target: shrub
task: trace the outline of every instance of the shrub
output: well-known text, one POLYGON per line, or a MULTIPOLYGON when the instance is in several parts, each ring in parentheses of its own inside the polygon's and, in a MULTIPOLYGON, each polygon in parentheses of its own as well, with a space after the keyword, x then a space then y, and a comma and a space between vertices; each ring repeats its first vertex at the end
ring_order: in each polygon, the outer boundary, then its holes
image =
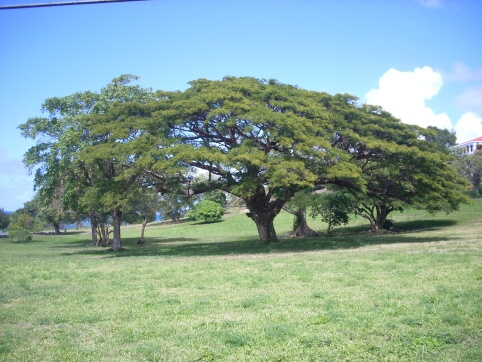
POLYGON ((212 222, 220 220, 224 212, 223 207, 219 204, 215 202, 208 200, 203 200, 195 205, 191 211, 189 212, 187 216, 189 220, 195 221, 212 222))
POLYGON ((8 233, 8 237, 18 241, 27 242, 32 241, 32 237, 31 233, 41 230, 42 226, 37 220, 28 214, 25 213, 21 213, 13 216, 9 226, 8 233))

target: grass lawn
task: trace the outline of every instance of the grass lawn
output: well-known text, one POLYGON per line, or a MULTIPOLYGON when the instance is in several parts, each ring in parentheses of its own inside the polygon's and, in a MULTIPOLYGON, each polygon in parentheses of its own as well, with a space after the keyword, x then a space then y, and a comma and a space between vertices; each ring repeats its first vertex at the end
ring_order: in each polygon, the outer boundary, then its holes
MULTIPOLYGON (((395 215, 394 219, 401 232, 371 236, 365 222, 358 218, 344 228, 337 228, 332 238, 323 236, 304 239, 282 238, 279 243, 263 244, 258 242, 254 223, 233 209, 222 222, 211 224, 150 225, 146 230, 146 245, 136 245, 141 230, 135 226, 122 229, 124 250, 116 252, 90 246, 89 230, 72 231, 62 235, 36 235, 31 243, 16 243, 0 238, 0 361, 359 361, 482 361, 482 201, 475 201, 473 205, 465 205, 456 213, 431 216, 418 210, 395 215)), ((275 222, 279 237, 289 232, 292 224, 291 215, 281 214, 275 222)), ((312 228, 324 230, 322 222, 309 222, 312 228)))

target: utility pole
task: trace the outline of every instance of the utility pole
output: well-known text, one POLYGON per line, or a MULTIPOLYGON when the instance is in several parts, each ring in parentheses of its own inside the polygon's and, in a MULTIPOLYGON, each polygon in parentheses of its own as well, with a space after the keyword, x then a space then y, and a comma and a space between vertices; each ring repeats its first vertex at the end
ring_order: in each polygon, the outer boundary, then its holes
POLYGON ((91 4, 113 3, 122 2, 147 1, 147 0, 80 0, 76 1, 64 1, 60 2, 42 3, 31 4, 13 5, 0 5, 0 10, 22 9, 27 8, 49 7, 58 6, 82 5, 91 4))

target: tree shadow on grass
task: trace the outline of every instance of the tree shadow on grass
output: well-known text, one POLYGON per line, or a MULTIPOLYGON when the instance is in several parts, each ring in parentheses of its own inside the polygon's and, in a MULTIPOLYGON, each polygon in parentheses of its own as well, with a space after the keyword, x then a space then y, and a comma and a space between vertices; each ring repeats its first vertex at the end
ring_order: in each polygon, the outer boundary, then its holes
MULTIPOLYGON (((425 220, 416 220, 408 221, 396 222, 394 226, 396 227, 396 233, 415 232, 421 232, 432 231, 451 226, 457 224, 457 221, 448 219, 442 220, 434 220, 429 219, 425 220)), ((334 235, 345 234, 353 234, 366 233, 370 231, 370 226, 366 224, 362 225, 345 227, 334 228, 334 235)), ((384 235, 383 233, 376 235, 384 235)))
POLYGON ((78 250, 71 253, 65 253, 65 255, 85 254, 90 255, 97 255, 108 258, 113 257, 159 256, 180 257, 240 256, 245 255, 266 255, 272 253, 295 253, 329 250, 347 250, 370 246, 409 243, 427 243, 444 241, 454 239, 442 236, 418 236, 418 232, 435 230, 456 224, 451 220, 419 220, 399 223, 396 225, 404 229, 400 232, 394 232, 375 234, 366 233, 366 226, 342 228, 332 237, 320 236, 305 238, 284 238, 275 243, 262 243, 252 238, 242 238, 221 242, 205 242, 200 239, 183 237, 177 238, 154 238, 146 239, 146 244, 137 245, 137 238, 123 238, 123 247, 121 251, 114 252, 108 248, 92 247, 88 249, 78 250), (365 232, 359 232, 361 227, 365 232))

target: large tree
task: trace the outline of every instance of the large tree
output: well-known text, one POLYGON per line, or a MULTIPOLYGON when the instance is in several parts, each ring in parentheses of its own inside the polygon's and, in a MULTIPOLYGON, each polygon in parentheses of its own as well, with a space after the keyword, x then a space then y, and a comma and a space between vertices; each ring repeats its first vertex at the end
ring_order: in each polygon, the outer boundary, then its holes
POLYGON ((99 92, 78 92, 66 97, 46 99, 41 111, 47 113, 47 117, 38 117, 30 119, 19 127, 24 137, 35 139, 38 144, 27 151, 23 160, 31 171, 37 166, 35 177, 35 189, 41 188, 45 194, 53 195, 63 186, 69 205, 74 205, 86 215, 97 215, 100 210, 88 209, 97 203, 101 209, 109 209, 113 220, 113 241, 112 248, 116 250, 121 248, 120 229, 123 206, 129 198, 129 190, 139 179, 141 175, 124 172, 135 159, 135 153, 118 152, 117 148, 122 148, 126 142, 136 136, 138 131, 133 125, 128 126, 130 120, 122 119, 127 112, 123 111, 122 105, 136 103, 144 103, 152 99, 152 91, 128 83, 138 78, 130 75, 123 75, 115 79, 99 92))
POLYGON ((370 221, 372 231, 377 232, 388 227, 388 215, 394 211, 400 211, 408 207, 415 207, 432 212, 456 210, 459 204, 468 201, 463 192, 464 182, 450 166, 451 157, 440 150, 438 144, 425 140, 428 136, 433 135, 433 131, 403 123, 379 107, 368 105, 357 105, 357 98, 349 95, 338 95, 334 97, 327 97, 325 103, 334 116, 337 128, 332 144, 350 154, 353 163, 361 169, 366 186, 364 190, 350 189, 357 201, 353 206, 356 213, 370 221))
POLYGON ((360 183, 358 166, 345 160, 344 152, 329 146, 334 130, 324 106, 319 100, 320 94, 270 80, 226 77, 221 81, 198 80, 190 83, 191 87, 184 92, 165 93, 157 106, 159 110, 152 115, 160 124, 167 125, 172 130, 170 136, 178 140, 178 144, 170 149, 173 161, 205 170, 209 176, 214 175, 218 177, 213 183, 218 187, 243 199, 249 211, 248 215, 256 224, 260 240, 266 242, 277 240, 273 221, 288 200, 300 189, 313 186, 321 179, 341 182, 355 187, 360 183))

